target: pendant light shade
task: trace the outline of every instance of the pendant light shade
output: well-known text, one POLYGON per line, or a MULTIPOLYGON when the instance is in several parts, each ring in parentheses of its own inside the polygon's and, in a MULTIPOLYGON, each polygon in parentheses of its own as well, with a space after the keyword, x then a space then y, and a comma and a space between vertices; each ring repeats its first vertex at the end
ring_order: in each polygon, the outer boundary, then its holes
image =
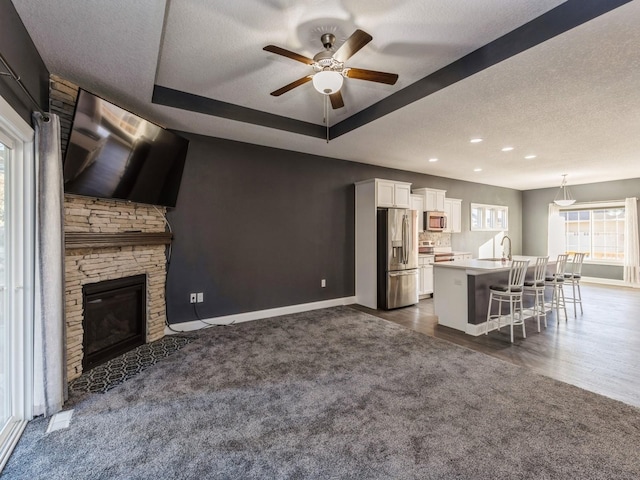
POLYGON ((565 207, 569 206, 575 203, 576 201, 572 196, 566 183, 566 178, 567 174, 563 174, 563 179, 560 187, 555 197, 554 202, 557 206, 565 207))
POLYGON ((343 75, 335 71, 325 70, 316 73, 313 77, 312 80, 314 88, 321 94, 328 95, 338 92, 342 86, 344 80, 343 75))

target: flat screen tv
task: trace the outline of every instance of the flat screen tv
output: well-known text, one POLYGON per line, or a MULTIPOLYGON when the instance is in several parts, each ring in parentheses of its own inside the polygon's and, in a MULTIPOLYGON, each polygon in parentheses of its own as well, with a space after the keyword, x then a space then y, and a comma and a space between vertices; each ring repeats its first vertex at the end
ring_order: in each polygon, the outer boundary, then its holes
POLYGON ((188 147, 188 140, 84 90, 80 89, 78 96, 71 130, 63 165, 64 193, 111 199, 117 199, 162 206, 175 207, 188 147))

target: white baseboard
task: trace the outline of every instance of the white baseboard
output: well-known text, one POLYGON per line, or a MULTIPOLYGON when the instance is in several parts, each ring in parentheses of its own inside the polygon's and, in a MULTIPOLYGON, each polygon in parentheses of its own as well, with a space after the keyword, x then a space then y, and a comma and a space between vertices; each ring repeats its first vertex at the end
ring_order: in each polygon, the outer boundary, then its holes
MULTIPOLYGON (((473 336, 477 336, 485 334, 487 330, 487 321, 479 324, 473 324, 467 323, 465 333, 473 336)), ((498 318, 489 321, 489 331, 498 330, 498 318)), ((505 319, 501 323, 501 328, 509 328, 509 323, 510 319, 509 315, 503 315, 501 318, 505 319)), ((525 320, 529 318, 534 317, 534 310, 530 309, 524 309, 525 320)))
MULTIPOLYGON (((477 336, 485 334, 487 330, 487 321, 479 324, 475 324, 467 323, 465 333, 473 336, 477 336)), ((498 318, 489 321, 489 331, 498 330, 498 318)), ((505 315, 500 318, 505 318, 501 323, 501 327, 508 327, 509 315, 505 315)))
POLYGON ((0 450, 0 472, 1 472, 8 460, 13 450, 17 444, 27 424, 27 420, 13 422, 12 425, 7 427, 6 437, 3 440, 3 444, 0 450))
MULTIPOLYGON (((473 324, 467 323, 465 333, 474 336, 478 336, 486 333, 486 323, 487 322, 479 324, 473 324)), ((497 328, 497 324, 495 321, 491 321, 489 331, 493 330, 493 329, 497 328)))
POLYGON ((581 283, 589 283, 605 285, 618 286, 634 288, 640 288, 630 284, 622 280, 615 279, 611 279, 596 277, 581 277, 581 283))
POLYGON ((172 330, 165 326, 165 334, 168 335, 182 332, 198 330, 211 325, 226 325, 274 317, 277 316, 339 306, 348 305, 356 303, 356 296, 351 297, 345 297, 328 300, 282 307, 264 310, 210 318, 182 323, 171 324, 172 330))

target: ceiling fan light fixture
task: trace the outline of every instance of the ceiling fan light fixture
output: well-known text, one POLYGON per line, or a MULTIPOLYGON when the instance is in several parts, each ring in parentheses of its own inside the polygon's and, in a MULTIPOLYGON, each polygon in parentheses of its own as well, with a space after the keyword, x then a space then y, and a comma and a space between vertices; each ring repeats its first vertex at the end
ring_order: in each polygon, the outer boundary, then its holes
POLYGON ((344 77, 339 72, 328 70, 325 70, 318 72, 314 75, 312 80, 314 88, 320 93, 324 95, 330 95, 339 91, 343 85, 344 77))
POLYGON ((563 207, 567 207, 574 204, 576 201, 572 196, 566 183, 566 178, 567 174, 563 174, 563 179, 560 187, 555 197, 554 202, 557 205, 563 207))

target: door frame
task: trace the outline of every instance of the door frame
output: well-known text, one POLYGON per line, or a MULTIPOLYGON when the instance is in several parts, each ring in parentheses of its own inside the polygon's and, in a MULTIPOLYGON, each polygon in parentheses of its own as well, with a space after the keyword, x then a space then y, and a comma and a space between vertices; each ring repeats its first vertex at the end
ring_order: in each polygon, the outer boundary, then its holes
POLYGON ((9 377, 11 384, 11 418, 5 429, 0 433, 0 471, 2 470, 19 439, 27 423, 33 417, 33 361, 34 355, 33 340, 35 253, 35 169, 34 130, 11 106, 5 99, 0 96, 0 130, 4 136, 12 141, 12 156, 4 170, 8 173, 10 201, 9 208, 5 210, 5 215, 9 218, 11 230, 7 239, 11 253, 11 263, 9 267, 9 282, 7 286, 6 309, 11 309, 11 314, 7 316, 11 331, 11 369, 9 377))

